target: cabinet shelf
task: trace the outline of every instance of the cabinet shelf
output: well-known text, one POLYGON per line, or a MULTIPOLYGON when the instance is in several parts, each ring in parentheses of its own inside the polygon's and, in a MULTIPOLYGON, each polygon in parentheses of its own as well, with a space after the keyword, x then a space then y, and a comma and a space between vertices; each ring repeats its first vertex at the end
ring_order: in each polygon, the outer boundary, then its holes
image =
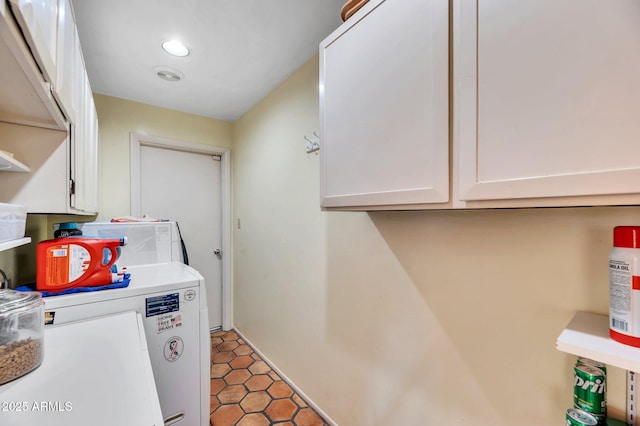
POLYGON ((608 315, 604 315, 581 312, 577 312, 574 317, 557 339, 556 348, 561 351, 575 355, 589 358, 603 363, 630 371, 636 372, 640 371, 640 348, 635 348, 612 340, 609 336, 609 330, 608 315))
POLYGON ((23 245, 28 244, 32 241, 30 237, 25 237, 23 238, 1 242, 0 243, 0 251, 2 251, 14 248, 23 245))
POLYGON ((0 171, 17 172, 30 172, 30 168, 13 158, 12 156, 1 150, 0 151, 0 171))

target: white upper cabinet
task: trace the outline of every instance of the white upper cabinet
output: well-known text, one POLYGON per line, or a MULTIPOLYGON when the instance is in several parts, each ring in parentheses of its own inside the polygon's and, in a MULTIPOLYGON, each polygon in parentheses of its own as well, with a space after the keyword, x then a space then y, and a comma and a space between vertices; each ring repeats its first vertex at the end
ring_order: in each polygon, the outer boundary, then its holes
POLYGON ((451 3, 431 0, 376 0, 370 2, 320 44, 321 195, 323 208, 356 210, 615 205, 640 204, 640 54, 640 4, 635 0, 604 2, 597 0, 455 0, 451 3), (451 109, 447 99, 452 94, 451 109))
POLYGON ((0 86, 0 149, 15 155, 4 155, 3 162, 9 163, 5 170, 20 171, 24 173, 0 172, 0 201, 25 205, 29 213, 55 213, 96 214, 98 207, 98 131, 97 116, 91 90, 85 68, 70 0, 0 0, 0 70, 4 82, 0 86), (10 3, 13 13, 8 9, 10 3))
POLYGON ((638 204, 640 191, 640 54, 640 4, 635 0, 600 1, 596 0, 531 0, 525 1, 494 0, 490 1, 456 1, 454 7, 454 148, 459 163, 455 164, 458 180, 457 197, 468 206, 479 200, 504 200, 498 205, 555 205, 638 204))
POLYGON ((58 16, 57 59, 57 70, 56 85, 54 95, 65 113, 67 117, 75 117, 76 99, 76 92, 79 85, 77 74, 78 63, 81 63, 81 56, 79 42, 71 5, 70 0, 59 0, 58 16))
POLYGON ((72 174, 73 190, 71 196, 71 205, 74 209, 85 212, 97 212, 98 208, 98 130, 97 115, 88 78, 85 73, 83 90, 79 94, 77 114, 82 117, 77 122, 72 144, 72 174))
MULTIPOLYGON (((25 39, 23 31, 18 25, 11 10, 10 5, 6 0, 0 0, 0 75, 2 79, 0 86, 0 121, 57 129, 65 129, 67 125, 66 120, 52 96, 51 83, 40 70, 40 65, 37 63, 31 48, 25 39)), ((57 40, 55 33, 50 40, 57 40)))
POLYGON ((11 4, 12 10, 22 30, 24 36, 33 54, 45 77, 45 80, 55 87, 57 74, 56 65, 58 42, 57 44, 58 24, 58 0, 8 0, 11 4))
POLYGON ((321 205, 325 208, 347 208, 366 206, 414 205, 424 203, 440 203, 449 201, 448 72, 448 0, 371 0, 320 44, 320 122, 322 143, 321 150, 321 205))
POLYGON ((98 194, 99 178, 98 174, 99 168, 98 156, 99 140, 98 130, 99 130, 97 114, 90 87, 88 87, 87 104, 85 112, 87 125, 86 132, 87 137, 84 156, 85 160, 84 162, 85 172, 82 190, 82 211, 90 213, 97 213, 99 208, 99 199, 98 194))

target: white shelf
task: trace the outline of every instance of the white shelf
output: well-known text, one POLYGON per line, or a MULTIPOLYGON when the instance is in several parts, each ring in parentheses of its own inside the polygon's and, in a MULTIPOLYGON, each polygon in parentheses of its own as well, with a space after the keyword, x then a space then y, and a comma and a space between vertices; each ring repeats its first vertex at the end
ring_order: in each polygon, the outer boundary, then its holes
POLYGON ((30 237, 25 237, 23 238, 1 242, 0 243, 0 251, 11 249, 22 245, 28 244, 32 241, 30 237))
POLYGON ((17 172, 30 172, 30 168, 18 161, 12 156, 1 150, 0 151, 0 171, 17 172))
POLYGON ((589 358, 603 363, 630 371, 640 372, 640 348, 635 348, 612 340, 609 336, 609 324, 608 315, 602 315, 583 312, 577 312, 574 317, 557 339, 556 348, 561 351, 575 355, 589 358))

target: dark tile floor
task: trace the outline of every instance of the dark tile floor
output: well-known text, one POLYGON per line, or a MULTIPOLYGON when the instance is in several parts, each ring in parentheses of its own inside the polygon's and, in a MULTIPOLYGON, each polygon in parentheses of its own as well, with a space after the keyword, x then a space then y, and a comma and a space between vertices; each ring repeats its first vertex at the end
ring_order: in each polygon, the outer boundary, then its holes
POLYGON ((212 345, 210 425, 215 426, 267 426, 271 425, 290 426, 329 426, 326 422, 285 382, 242 340, 234 330, 228 332, 220 331, 211 333, 212 345))

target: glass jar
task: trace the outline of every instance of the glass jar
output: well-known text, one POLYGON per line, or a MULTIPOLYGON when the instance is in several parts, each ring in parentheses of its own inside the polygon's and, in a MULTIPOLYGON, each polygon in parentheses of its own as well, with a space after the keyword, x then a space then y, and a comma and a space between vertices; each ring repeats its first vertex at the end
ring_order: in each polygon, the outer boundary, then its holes
POLYGON ((44 303, 39 292, 22 292, 6 289, 0 289, 0 385, 20 377, 32 371, 42 364, 44 353, 43 341, 44 325, 44 303))

